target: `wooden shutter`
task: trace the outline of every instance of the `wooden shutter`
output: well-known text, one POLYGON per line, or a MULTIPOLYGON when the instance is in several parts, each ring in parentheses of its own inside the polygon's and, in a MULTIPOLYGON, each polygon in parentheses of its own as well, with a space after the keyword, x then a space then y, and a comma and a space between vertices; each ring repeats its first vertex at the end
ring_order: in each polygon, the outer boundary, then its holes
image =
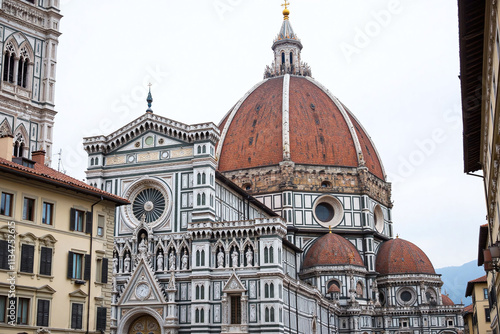
POLYGON ((101 283, 108 283, 108 262, 109 262, 107 258, 103 258, 102 261, 101 279, 101 283))
POLYGON ((0 269, 9 269, 8 262, 8 242, 5 240, 0 240, 0 269))
POLYGON ((76 209, 72 208, 70 210, 70 231, 74 231, 75 229, 75 221, 76 209))
POLYGON ((86 218, 85 233, 90 234, 92 234, 92 225, 93 217, 92 212, 86 212, 86 218))
POLYGON ((47 300, 38 300, 37 313, 37 323, 36 325, 40 327, 48 327, 49 312, 49 308, 50 302, 47 300))
POLYGON ((85 256, 84 273, 84 280, 90 281, 91 267, 91 256, 90 254, 86 254, 85 256))
POLYGON ((67 277, 68 279, 72 279, 73 277, 73 261, 74 253, 70 251, 68 255, 68 266, 67 277))
POLYGON ((22 245, 21 254, 21 267, 20 271, 22 272, 29 273, 33 273, 34 250, 34 245, 32 245, 24 244, 22 245))
POLYGON ((97 316, 96 327, 96 331, 101 331, 99 330, 105 331, 106 329, 106 322, 107 312, 107 308, 103 307, 98 307, 97 310, 97 316))
POLYGON ((51 274, 52 251, 52 250, 53 249, 45 247, 42 247, 41 250, 40 271, 41 276, 42 275, 46 275, 50 276, 51 274))
POLYGON ((83 304, 73 303, 72 306, 71 324, 71 328, 74 329, 82 329, 83 308, 83 304))

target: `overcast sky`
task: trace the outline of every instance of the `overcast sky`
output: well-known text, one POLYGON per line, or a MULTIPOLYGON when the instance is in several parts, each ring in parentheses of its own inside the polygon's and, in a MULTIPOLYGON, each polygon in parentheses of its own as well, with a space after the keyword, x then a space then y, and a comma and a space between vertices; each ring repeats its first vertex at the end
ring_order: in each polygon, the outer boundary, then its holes
MULTIPOLYGON (((478 226, 485 223, 485 209, 482 179, 463 174, 462 130, 460 98, 457 0, 356 0, 291 0, 291 23, 303 44, 302 59, 311 65, 313 77, 323 84, 357 116, 375 142, 392 185, 394 233, 416 244, 426 252, 436 268, 461 264, 477 258, 478 226)), ((88 162, 81 143, 84 136, 108 134, 143 114, 146 109, 147 83, 152 83, 154 113, 188 124, 211 121, 217 124, 228 110, 254 85, 262 79, 264 68, 273 61, 271 45, 282 23, 282 0, 199 0, 189 1, 149 0, 140 2, 128 0, 62 0, 61 36, 59 45, 56 97, 55 153, 62 149, 62 164, 69 175, 82 179, 88 162)), ((53 155, 53 167, 57 168, 58 155, 53 155)))

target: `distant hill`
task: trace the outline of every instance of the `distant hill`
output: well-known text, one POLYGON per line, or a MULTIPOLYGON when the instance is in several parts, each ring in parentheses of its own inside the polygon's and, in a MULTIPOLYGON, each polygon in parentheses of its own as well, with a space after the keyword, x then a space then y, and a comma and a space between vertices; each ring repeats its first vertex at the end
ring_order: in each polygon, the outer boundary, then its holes
POLYGON ((471 297, 465 298, 465 293, 467 282, 485 275, 485 272, 482 266, 481 267, 477 266, 477 260, 473 260, 473 261, 466 263, 461 266, 436 269, 437 273, 442 275, 442 280, 444 284, 442 288, 442 292, 443 294, 447 293, 454 303, 459 303, 463 300, 464 305, 472 304, 471 297))

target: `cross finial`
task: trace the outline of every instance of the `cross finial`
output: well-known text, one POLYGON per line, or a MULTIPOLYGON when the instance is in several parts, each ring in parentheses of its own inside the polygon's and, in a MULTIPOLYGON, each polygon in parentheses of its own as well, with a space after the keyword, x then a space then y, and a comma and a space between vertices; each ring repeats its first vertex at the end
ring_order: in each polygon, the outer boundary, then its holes
POLYGON ((286 0, 284 0, 284 4, 280 5, 286 8, 283 10, 284 20, 288 20, 290 12, 288 9, 288 6, 291 4, 286 0))

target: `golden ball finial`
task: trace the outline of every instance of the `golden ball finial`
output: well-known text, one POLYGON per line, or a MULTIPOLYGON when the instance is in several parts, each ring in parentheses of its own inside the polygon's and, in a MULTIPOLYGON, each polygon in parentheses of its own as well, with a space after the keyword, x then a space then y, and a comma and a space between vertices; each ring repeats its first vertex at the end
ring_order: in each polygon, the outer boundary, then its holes
POLYGON ((285 7, 285 9, 283 11, 284 19, 287 20, 288 20, 288 19, 290 12, 288 8, 288 6, 291 4, 286 0, 283 2, 285 3, 281 5, 285 7))

